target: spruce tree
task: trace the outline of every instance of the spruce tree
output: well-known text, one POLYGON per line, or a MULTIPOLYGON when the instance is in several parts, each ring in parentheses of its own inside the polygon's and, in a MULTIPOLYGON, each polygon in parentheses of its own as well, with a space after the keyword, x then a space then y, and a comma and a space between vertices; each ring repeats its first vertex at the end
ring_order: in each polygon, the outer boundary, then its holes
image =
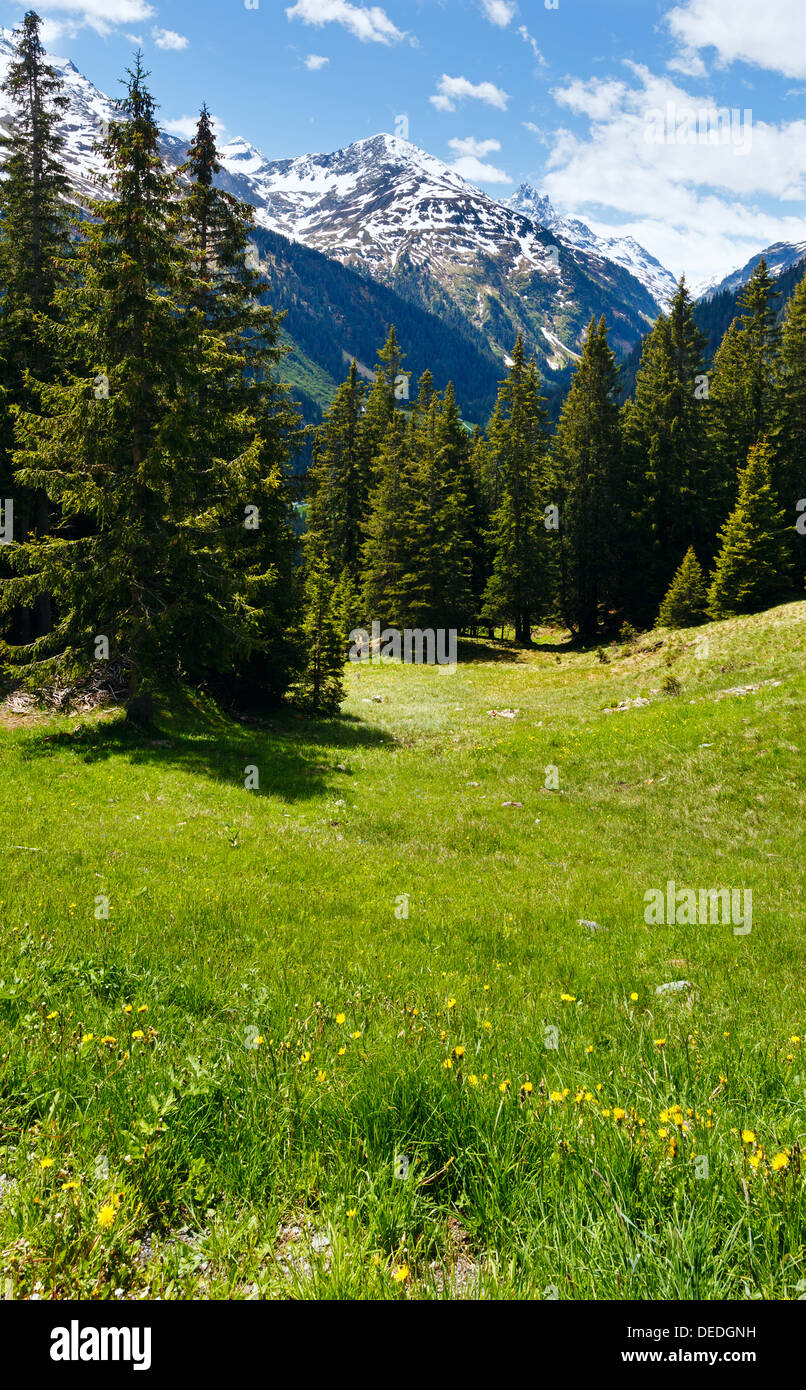
POLYGON ((550 500, 547 494, 547 451, 544 413, 535 359, 527 360, 520 334, 514 348, 509 375, 499 388, 497 404, 488 435, 491 473, 500 499, 491 519, 490 539, 493 552, 492 569, 484 594, 482 616, 489 622, 513 623, 517 643, 530 644, 532 620, 545 610, 548 594, 548 536, 543 525, 543 508, 550 500))
POLYGON ((311 546, 306 559, 306 574, 304 591, 302 628, 304 663, 300 681, 300 690, 304 704, 314 714, 335 714, 344 698, 344 675, 347 641, 344 585, 334 581, 328 557, 323 552, 316 553, 311 546))
MULTIPOLYGON (((218 544, 227 548, 226 564, 234 584, 234 610, 242 628, 251 632, 249 651, 243 648, 236 673, 239 685, 253 697, 275 699, 284 692, 296 660, 294 637, 297 598, 288 463, 301 438, 298 418, 289 401, 287 389, 276 382, 276 368, 284 350, 280 344, 281 318, 265 302, 266 285, 249 262, 249 234, 253 226, 253 210, 216 184, 221 167, 209 113, 204 106, 184 164, 179 171, 180 196, 176 204, 176 232, 188 257, 181 295, 209 347, 197 392, 194 429, 196 465, 210 505, 217 504, 218 544)), ((225 643, 221 648, 224 675, 232 682, 231 655, 225 643)), ((199 652, 199 660, 210 662, 210 654, 199 652)))
POLYGON ((619 590, 628 612, 642 620, 650 617, 687 549, 692 546, 709 555, 719 518, 714 511, 714 485, 709 473, 703 393, 706 379, 703 359, 704 339, 693 320, 693 303, 682 279, 666 313, 661 315, 644 343, 634 396, 622 409, 623 479, 620 491, 622 549, 631 556, 631 564, 623 567, 619 590))
POLYGON ((319 537, 335 576, 346 570, 354 586, 360 582, 361 552, 370 481, 370 442, 362 421, 366 390, 358 375, 357 364, 353 359, 348 379, 338 389, 332 403, 316 433, 309 479, 310 489, 308 530, 319 537))
MULTIPOLYGON (((10 135, 0 140, 5 178, 0 185, 0 345, 5 391, 0 422, 0 497, 14 500, 15 533, 19 541, 30 533, 45 535, 50 525, 48 498, 43 490, 19 487, 11 465, 12 436, 10 412, 6 408, 31 408, 39 385, 53 380, 57 350, 53 321, 55 291, 62 279, 69 234, 66 200, 70 189, 63 165, 63 139, 59 126, 68 103, 57 71, 47 63, 39 32, 41 19, 29 10, 15 36, 14 51, 2 89, 13 105, 10 135)), ((52 620, 50 595, 31 592, 34 636, 48 633, 52 620)), ((29 640, 31 627, 29 610, 24 608, 6 622, 12 640, 29 640)))
POLYGON ((381 625, 404 629, 410 610, 412 537, 411 524, 415 496, 411 460, 411 424, 407 423, 401 411, 393 415, 375 465, 375 480, 369 498, 365 540, 362 552, 362 610, 366 623, 380 621, 381 625))
POLYGON ((660 606, 656 626, 672 628, 680 628, 697 625, 706 621, 707 611, 706 587, 704 575, 693 548, 690 547, 679 567, 660 606))
POLYGON ((616 587, 616 544, 618 540, 618 484, 619 450, 618 407, 616 401, 617 367, 608 342, 604 317, 597 323, 591 319, 581 357, 561 413, 553 450, 553 461, 560 507, 560 593, 564 619, 569 628, 587 641, 599 630, 600 610, 612 600, 616 587))
MULTIPOLYGON (((173 181, 161 164, 155 110, 138 53, 121 106, 121 119, 111 122, 104 146, 111 196, 92 205, 92 218, 77 225, 78 242, 71 281, 55 294, 68 363, 62 379, 42 390, 42 411, 20 413, 15 461, 24 484, 44 489, 63 514, 56 532, 15 547, 18 573, 2 585, 1 605, 25 602, 46 583, 57 598, 59 617, 53 631, 15 654, 40 681, 57 669, 69 679, 81 679, 93 670, 100 651, 125 669, 127 710, 131 719, 149 723, 155 691, 183 674, 190 659, 218 666, 261 645, 260 592, 245 592, 221 528, 234 470, 199 452, 198 416, 201 387, 217 372, 222 339, 205 328, 201 309, 186 302, 191 258, 175 237, 173 181)), ((239 463, 245 474, 252 470, 263 445, 257 437, 239 463)))
POLYGON ((773 428, 775 401, 774 376, 778 334, 774 304, 777 293, 763 257, 740 295, 738 303, 741 313, 725 334, 715 356, 708 405, 709 441, 715 476, 715 506, 723 517, 735 503, 738 474, 745 466, 750 448, 773 428))
POLYGON ((790 535, 790 553, 800 582, 806 570, 806 537, 797 531, 796 526, 806 527, 806 275, 803 276, 789 302, 783 320, 777 366, 777 388, 773 437, 776 453, 774 472, 775 488, 788 522, 795 522, 790 535))
POLYGON ((720 547, 708 596, 708 612, 717 619, 740 613, 756 611, 772 604, 787 591, 790 576, 785 517, 773 489, 773 450, 768 439, 764 438, 751 448, 746 467, 740 474, 737 502, 720 533, 720 547))

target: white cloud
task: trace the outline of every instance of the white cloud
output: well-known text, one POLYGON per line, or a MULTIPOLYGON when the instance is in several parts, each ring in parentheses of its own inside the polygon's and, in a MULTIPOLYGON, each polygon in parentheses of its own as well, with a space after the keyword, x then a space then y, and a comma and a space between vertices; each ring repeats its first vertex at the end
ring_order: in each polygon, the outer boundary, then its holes
POLYGON ((774 124, 739 116, 734 139, 723 139, 718 126, 720 111, 711 98, 692 94, 668 77, 655 75, 646 67, 626 62, 633 81, 572 80, 552 93, 558 103, 575 115, 589 118, 586 135, 562 129, 553 132, 542 186, 556 205, 583 218, 597 230, 612 234, 614 229, 632 235, 677 274, 685 272, 694 281, 726 272, 743 263, 749 255, 776 240, 803 240, 806 220, 806 119, 774 124), (650 137, 661 131, 662 143, 650 137))
POLYGON ((40 0, 36 9, 43 17, 42 37, 45 44, 49 45, 64 37, 74 38, 80 28, 90 28, 102 36, 107 36, 121 25, 131 25, 156 17, 155 8, 145 0, 40 0))
POLYGON ((331 22, 340 24, 363 42, 378 42, 386 44, 402 40, 405 36, 394 24, 382 8, 374 5, 368 7, 355 5, 346 0, 296 0, 295 4, 285 10, 288 20, 297 19, 308 25, 319 27, 331 22))
POLYGON ((308 54, 304 60, 304 64, 307 69, 311 71, 318 71, 327 65, 330 61, 329 57, 313 54, 308 54))
POLYGON ((489 21, 499 27, 506 28, 517 13, 517 5, 509 0, 481 0, 483 11, 489 21))
POLYGON ((162 28, 154 27, 151 32, 151 36, 158 48, 169 51, 181 51, 188 46, 189 40, 175 31, 162 28))
POLYGON ((683 0, 665 18, 672 33, 690 53, 713 47, 719 66, 727 66, 739 60, 793 77, 806 76, 806 44, 804 40, 804 0, 725 0, 683 0))
POLYGON ((525 26, 521 25, 517 31, 522 40, 531 48, 534 58, 541 64, 545 65, 545 61, 537 42, 525 26))
POLYGON ((481 160, 474 155, 463 155, 456 159, 450 167, 464 178, 473 183, 485 183, 510 184, 514 181, 506 172, 481 160))
POLYGON ((465 76, 453 77, 443 74, 437 86, 437 94, 432 95, 429 99, 436 109, 451 112, 455 110, 457 101, 467 98, 480 100, 484 103, 502 110, 506 110, 509 98, 508 94, 490 82, 473 84, 465 76))
POLYGON ((501 147, 500 141, 495 139, 477 140, 473 137, 453 138, 449 140, 449 146, 460 156, 476 156, 483 159, 490 153, 500 151, 501 147))
MULTIPOLYGON (((189 142, 194 135, 198 124, 198 115, 183 115, 177 119, 163 121, 163 127, 169 133, 177 136, 189 142)), ((211 115, 210 120, 217 138, 222 137, 226 132, 226 126, 216 117, 211 115)))

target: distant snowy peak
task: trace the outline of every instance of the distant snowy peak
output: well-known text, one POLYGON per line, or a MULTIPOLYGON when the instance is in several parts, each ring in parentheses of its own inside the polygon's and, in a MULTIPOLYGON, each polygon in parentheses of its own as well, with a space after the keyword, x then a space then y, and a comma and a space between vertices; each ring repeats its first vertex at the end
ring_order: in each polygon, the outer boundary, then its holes
POLYGON ((632 237, 606 237, 596 234, 580 220, 558 214, 547 196, 539 194, 529 183, 522 183, 516 192, 505 201, 505 205, 514 208, 554 233, 558 239, 594 256, 599 256, 626 269, 642 283, 660 306, 665 306, 676 287, 675 276, 632 237))
POLYGON ((806 260, 806 240, 798 243, 774 243, 755 255, 742 267, 720 280, 714 278, 697 286, 695 293, 698 298, 707 300, 725 291, 735 291, 741 289, 748 281, 762 258, 766 261, 768 269, 773 276, 778 276, 790 268, 806 260))

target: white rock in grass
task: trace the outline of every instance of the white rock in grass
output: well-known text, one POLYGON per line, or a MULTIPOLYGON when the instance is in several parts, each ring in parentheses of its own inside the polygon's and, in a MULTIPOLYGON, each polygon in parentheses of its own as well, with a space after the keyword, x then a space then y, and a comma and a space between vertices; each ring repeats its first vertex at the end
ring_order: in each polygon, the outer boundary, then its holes
POLYGON ((673 995, 693 990, 693 983, 686 980, 679 980, 665 983, 656 987, 655 993, 659 996, 673 995))
POLYGON ((608 929, 604 926, 592 920, 584 919, 579 919, 579 925, 586 929, 588 932, 593 933, 599 931, 607 931, 608 929))

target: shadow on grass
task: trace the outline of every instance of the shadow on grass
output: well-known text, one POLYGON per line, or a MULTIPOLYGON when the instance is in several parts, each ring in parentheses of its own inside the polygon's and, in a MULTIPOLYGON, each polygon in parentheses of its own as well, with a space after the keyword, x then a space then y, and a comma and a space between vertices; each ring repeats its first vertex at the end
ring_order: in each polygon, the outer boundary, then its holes
POLYGON ((307 718, 287 708, 274 710, 269 718, 249 722, 208 710, 159 716, 159 726, 146 732, 127 723, 121 710, 110 717, 80 723, 75 728, 54 733, 32 732, 23 744, 22 757, 27 760, 48 758, 57 753, 69 753, 89 765, 117 758, 134 767, 146 765, 177 769, 224 783, 246 787, 247 768, 258 768, 259 785, 248 789, 257 795, 278 796, 290 802, 321 794, 325 776, 351 774, 349 754, 359 749, 394 745, 394 738, 352 716, 324 719, 307 718))
POLYGON ((517 644, 511 639, 459 638, 457 646, 457 656, 459 663, 488 662, 514 664, 524 661, 533 653, 543 653, 559 655, 574 650, 574 643, 570 637, 557 642, 535 641, 528 647, 517 644))

